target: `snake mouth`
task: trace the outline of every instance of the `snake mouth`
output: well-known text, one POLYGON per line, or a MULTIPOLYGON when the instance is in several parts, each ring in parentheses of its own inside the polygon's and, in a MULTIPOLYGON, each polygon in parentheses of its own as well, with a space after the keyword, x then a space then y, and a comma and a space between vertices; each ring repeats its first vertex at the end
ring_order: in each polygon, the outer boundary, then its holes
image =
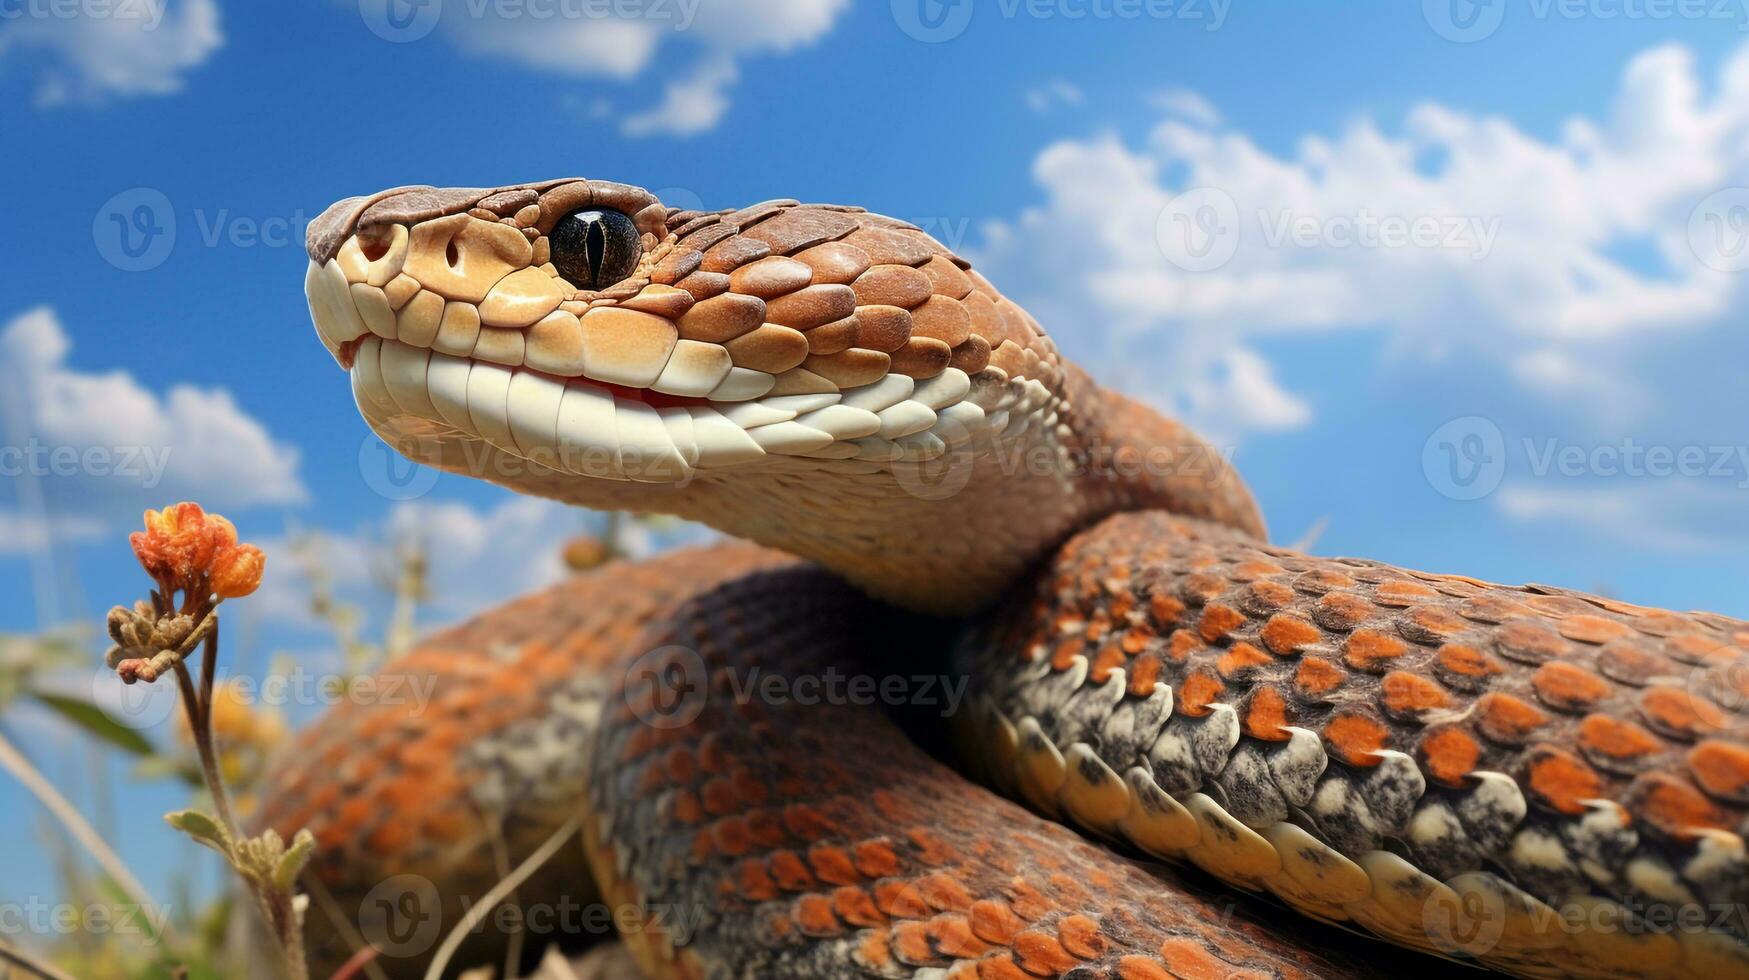
POLYGON ((669 210, 645 190, 607 181, 567 179, 491 189, 400 188, 336 203, 310 226, 305 287, 317 335, 351 379, 361 412, 378 433, 408 456, 451 470, 477 464, 480 445, 546 466, 526 479, 480 475, 550 495, 586 498, 556 478, 569 474, 648 483, 686 482, 702 471, 783 463, 789 473, 831 466, 865 475, 901 462, 927 462, 975 439, 1012 436, 1035 423, 1050 424, 1054 350, 1028 317, 917 227, 853 209, 775 200, 736 213, 669 210), (409 436, 437 442, 437 450, 403 444, 409 436))
MULTIPOLYGON (((710 356, 722 347, 680 340, 666 353, 666 361, 641 366, 649 385, 627 384, 594 375, 587 355, 580 364, 503 363, 482 357, 478 341, 468 356, 416 324, 422 289, 391 299, 362 272, 343 273, 339 257, 309 265, 305 288, 316 331, 350 379, 360 412, 377 433, 406 455, 432 463, 447 455, 420 444, 427 439, 463 444, 462 456, 448 453, 446 467, 486 471, 497 463, 467 449, 480 444, 562 475, 641 483, 686 484, 704 472, 789 460, 876 462, 934 458, 956 440, 931 432, 945 418, 956 422, 977 408, 964 400, 971 383, 963 372, 951 369, 923 383, 897 374, 849 390, 777 393, 772 375, 728 365, 710 356), (703 366, 673 365, 703 348, 703 366)), ((393 260, 391 250, 372 257, 372 265, 393 260)))

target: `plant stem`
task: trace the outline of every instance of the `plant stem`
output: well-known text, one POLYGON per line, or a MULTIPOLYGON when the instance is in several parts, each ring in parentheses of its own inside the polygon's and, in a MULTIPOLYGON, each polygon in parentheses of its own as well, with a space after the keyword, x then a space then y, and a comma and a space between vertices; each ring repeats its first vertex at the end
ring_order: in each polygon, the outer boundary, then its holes
POLYGON ((203 642, 200 691, 196 692, 192 678, 184 662, 176 661, 175 668, 191 730, 202 768, 203 776, 220 822, 234 840, 241 836, 232 814, 218 763, 211 730, 211 702, 219 629, 216 621, 203 642))
POLYGON ((47 980, 75 980, 70 975, 47 963, 40 962, 19 950, 0 942, 0 960, 47 980))
MULTIPOLYGON (((143 910, 162 908, 134 876, 123 861, 68 800, 56 789, 4 735, 0 733, 0 763, 43 804, 75 840, 79 842, 113 881, 143 910)), ((169 940, 167 921, 163 939, 169 940)))

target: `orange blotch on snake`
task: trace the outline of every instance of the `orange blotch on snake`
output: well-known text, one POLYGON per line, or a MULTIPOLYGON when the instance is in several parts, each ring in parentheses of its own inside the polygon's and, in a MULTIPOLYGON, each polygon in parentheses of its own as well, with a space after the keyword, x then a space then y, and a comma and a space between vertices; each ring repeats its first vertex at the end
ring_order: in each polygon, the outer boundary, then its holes
POLYGON ((1109 944, 1096 921, 1083 915, 1069 915, 1058 923, 1058 940, 1068 953, 1083 960, 1091 960, 1103 956, 1109 944))
POLYGON ((832 894, 834 911, 839 918, 849 925, 866 928, 884 925, 888 920, 875 904, 870 894, 861 888, 845 886, 834 890, 832 894))
POLYGON ((876 882, 873 887, 875 905, 885 914, 893 918, 906 919, 917 919, 932 915, 932 910, 917 887, 913 882, 893 879, 876 882))
POLYGON ((1202 639, 1211 643, 1217 642, 1246 622, 1244 615, 1232 607, 1221 604, 1210 604, 1205 609, 1198 626, 1198 631, 1202 639))
POLYGON ((1245 672, 1273 663, 1273 658, 1249 643, 1237 642, 1218 659, 1216 666, 1222 677, 1230 680, 1245 672))
POLYGON ((1239 975, 1234 966, 1214 956, 1201 946, 1189 939, 1169 939, 1160 946, 1160 956, 1173 976, 1182 980, 1228 980, 1239 975))
POLYGON ((1652 723, 1679 736, 1691 738, 1721 730, 1725 726, 1726 718, 1723 711, 1705 699, 1697 696, 1682 688, 1670 686, 1655 686, 1647 689, 1640 698, 1640 709, 1652 723))
POLYGON ((1568 639, 1594 645, 1601 645, 1609 641, 1633 635, 1633 629, 1616 621, 1593 615, 1574 615, 1561 619, 1558 625, 1559 633, 1568 639))
POLYGON ((1533 793, 1560 812, 1575 815, 1585 812, 1584 800, 1597 798, 1603 790, 1602 779, 1594 770, 1569 752, 1550 746, 1537 746, 1531 753, 1526 764, 1529 786, 1533 793))
POLYGON ((1080 964, 1080 960, 1070 954, 1056 938, 1044 932, 1032 931, 1022 933, 1015 938, 1012 948, 1020 967, 1028 972, 1040 977, 1054 977, 1062 975, 1080 964))
POLYGON ((1277 655, 1286 656, 1297 652, 1303 647, 1318 643, 1324 634, 1312 623, 1299 616, 1287 613, 1277 613, 1266 622, 1260 632, 1260 637, 1267 648, 1277 655))
POLYGON ((1416 717, 1425 712, 1448 707, 1451 702, 1445 690, 1436 683, 1422 676, 1402 671, 1392 671, 1385 676, 1381 684, 1384 706, 1387 712, 1395 716, 1416 717))
POLYGON ((843 926, 838 919, 830 901, 825 895, 804 895, 797 900, 795 908, 795 920, 804 934, 813 937, 826 937, 838 935, 843 932, 843 926))
POLYGON ((1435 658, 1442 668, 1453 674, 1477 680, 1503 673, 1504 667, 1497 660, 1469 645, 1452 643, 1440 646, 1435 658))
POLYGON ((1476 702, 1476 719, 1483 734, 1492 740, 1509 743, 1521 742, 1549 721, 1548 716, 1538 708, 1513 695, 1491 691, 1476 702))
POLYGON ((1376 752, 1385 747, 1389 736, 1388 730, 1377 720, 1359 713, 1339 713, 1327 723, 1323 732, 1325 740, 1340 759, 1352 765, 1361 766, 1377 765, 1376 752))
POLYGON ((988 943, 1005 946, 1012 944, 1012 939, 1025 927, 1024 923, 1005 902, 987 899, 974 902, 968 916, 968 922, 974 934, 988 943))
POLYGON ((1709 739, 1695 747, 1688 755, 1688 765, 1696 780, 1705 790, 1717 796, 1739 799, 1749 792, 1749 747, 1709 739))
POLYGON ((1307 657, 1301 661, 1295 676, 1295 684, 1298 689, 1310 697, 1320 697, 1336 689, 1343 681, 1346 675, 1341 669, 1331 662, 1319 657, 1307 657))
POLYGON ((1247 734, 1253 737, 1270 741, 1285 741, 1290 735, 1285 729, 1291 722, 1291 713, 1285 698, 1273 687, 1260 687, 1249 698, 1244 714, 1244 727, 1247 734))
POLYGON ((1643 775, 1629 788, 1627 807, 1640 818, 1677 836, 1685 837, 1694 831, 1706 829, 1732 830, 1730 816, 1695 789, 1671 776, 1656 772, 1643 775))
POLYGON ((864 841, 853 846, 852 857, 857 869, 864 878, 875 879, 897 875, 900 869, 900 863, 897 855, 889 843, 882 841, 864 841))
POLYGON ((1345 663, 1354 669, 1370 671, 1382 669, 1384 665, 1403 655, 1409 648, 1402 640, 1375 630, 1362 629, 1353 633, 1347 641, 1343 658, 1345 663))
POLYGON ((1220 680, 1207 670, 1197 670, 1188 675, 1180 685, 1175 706, 1178 713, 1190 717, 1201 717, 1208 714, 1210 704, 1217 700, 1224 691, 1224 686, 1220 680))
POLYGON ((1541 666, 1532 677, 1532 685, 1542 703, 1558 710, 1579 711, 1589 707, 1606 696, 1610 690, 1609 684, 1592 671, 1565 661, 1552 661, 1541 666))
POLYGON ((1472 736, 1457 728, 1446 728, 1432 732, 1421 740, 1418 749, 1423 768, 1437 782, 1454 787, 1462 786, 1467 775, 1474 770, 1481 756, 1481 746, 1472 736))
POLYGON ((1664 744, 1644 728, 1632 722, 1619 720, 1602 714, 1591 714, 1581 722, 1578 736, 1580 744, 1590 751, 1618 760, 1628 760, 1656 753, 1664 744))

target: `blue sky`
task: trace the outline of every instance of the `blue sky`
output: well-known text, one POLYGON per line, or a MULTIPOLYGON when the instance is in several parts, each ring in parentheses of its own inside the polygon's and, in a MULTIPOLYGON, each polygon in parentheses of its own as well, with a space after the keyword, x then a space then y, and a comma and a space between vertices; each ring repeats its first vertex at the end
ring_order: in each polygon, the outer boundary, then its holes
MULTIPOLYGON (((572 173, 640 183, 673 202, 727 208, 776 196, 859 204, 925 225, 1034 313, 1073 356, 1109 382, 1190 419, 1236 453, 1282 542, 1322 529, 1313 549, 1484 577, 1605 590, 1633 601, 1748 615, 1749 256, 1749 13, 1744 4, 1608 0, 1472 3, 1060 0, 657 2, 462 0, 411 9, 413 38, 391 41, 383 0, 287 4, 210 0, 137 0, 139 18, 46 16, 47 0, 0 0, 0 171, 12 193, 0 250, 0 370, 6 374, 4 446, 100 450, 96 466, 11 465, 0 501, 0 630, 94 615, 142 588, 121 541, 143 506, 193 496, 234 516, 246 537, 275 543, 296 526, 331 532, 342 588, 369 594, 365 544, 389 525, 416 523, 455 545, 434 557, 436 585, 465 599, 422 611, 429 624, 535 586, 557 573, 551 542, 589 519, 444 476, 410 502, 353 408, 347 382, 312 336, 301 294, 302 224, 336 198, 398 184, 491 185, 572 173), (117 235, 139 212, 163 233, 136 259, 117 235), (1424 244, 1373 240, 1390 226, 1428 234, 1424 244), (1213 236, 1188 253, 1171 245, 1180 232, 1213 236)), ((323 662, 325 636, 301 615, 298 576, 282 557, 261 597, 240 608, 235 651, 254 670, 281 649, 323 662)), ((124 787, 122 845, 158 886, 188 854, 163 844, 155 814, 179 801, 173 788, 124 787)), ((0 850, 12 887, 52 891, 50 862, 27 836, 8 835, 0 850)), ((42 764, 76 774, 79 753, 46 734, 31 743, 42 764)), ((0 784, 7 814, 28 813, 13 786, 0 784)), ((7 730, 42 731, 40 719, 14 712, 7 730)))

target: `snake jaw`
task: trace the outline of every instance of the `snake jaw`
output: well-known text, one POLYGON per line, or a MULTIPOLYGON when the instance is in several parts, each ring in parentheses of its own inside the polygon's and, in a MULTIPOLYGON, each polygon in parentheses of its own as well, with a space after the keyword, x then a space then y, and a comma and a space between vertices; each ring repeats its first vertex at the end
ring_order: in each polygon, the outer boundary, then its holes
POLYGON ((360 410, 376 431, 408 456, 456 470, 458 450, 474 458, 462 467, 477 476, 481 458, 534 463, 537 486, 507 477, 514 487, 590 503, 588 489, 554 489, 566 476, 646 484, 685 484, 704 472, 800 460, 813 469, 842 462, 867 469, 928 460, 1049 406, 1056 377, 1055 351, 1032 322, 924 232, 851 209, 774 202, 733 213, 671 212, 640 188, 600 181, 566 180, 488 190, 405 188, 335 204, 310 226, 306 294, 318 336, 352 380, 360 410), (641 251, 629 276, 600 290, 581 290, 562 277, 553 260, 554 225, 581 207, 615 210, 632 218, 641 251))

